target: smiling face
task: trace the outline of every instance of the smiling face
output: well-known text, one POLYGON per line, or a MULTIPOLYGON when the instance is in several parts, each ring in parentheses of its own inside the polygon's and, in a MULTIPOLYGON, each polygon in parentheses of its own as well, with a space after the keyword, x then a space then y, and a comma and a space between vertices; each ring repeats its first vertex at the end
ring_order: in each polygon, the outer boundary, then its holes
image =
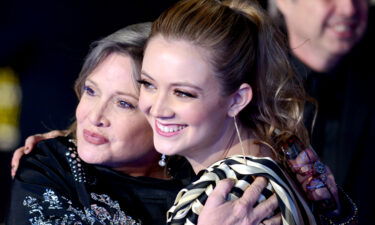
POLYGON ((142 66, 141 85, 142 83, 139 106, 145 114, 154 131, 154 145, 158 152, 170 155, 178 154, 191 159, 205 160, 226 147, 229 129, 233 123, 233 119, 227 115, 231 97, 222 97, 221 88, 212 71, 207 59, 208 53, 202 49, 182 40, 165 39, 159 35, 151 39, 147 46, 142 66))
POLYGON ((130 57, 120 54, 112 53, 87 77, 79 104, 76 110, 77 126, 77 147, 79 156, 86 162, 96 164, 105 165, 120 170, 124 167, 149 167, 157 162, 159 155, 153 148, 152 139, 152 132, 145 117, 138 108, 138 93, 132 77, 132 62, 130 57))
POLYGON ((313 49, 332 55, 342 55, 347 53, 353 46, 362 37, 367 25, 368 0, 277 0, 278 7, 285 18, 292 49, 302 45, 308 45, 313 49))

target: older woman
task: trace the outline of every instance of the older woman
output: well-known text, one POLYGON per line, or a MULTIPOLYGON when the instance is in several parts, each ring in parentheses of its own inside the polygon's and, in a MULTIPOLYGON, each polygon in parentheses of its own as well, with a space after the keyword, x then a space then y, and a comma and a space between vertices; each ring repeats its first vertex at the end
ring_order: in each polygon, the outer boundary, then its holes
POLYGON ((172 178, 165 170, 157 165, 160 156, 154 149, 149 126, 138 108, 138 89, 133 76, 138 75, 145 41, 149 33, 149 23, 127 27, 98 42, 87 57, 75 86, 80 101, 76 111, 76 124, 72 129, 71 135, 45 141, 38 145, 38 150, 23 158, 13 184, 11 205, 8 224, 72 224, 76 221, 85 224, 107 223, 126 224, 163 224, 165 220, 162 216, 170 205, 175 193, 183 184, 181 179, 172 178))
MULTIPOLYGON (((69 131, 67 136, 46 140, 38 144, 37 149, 22 159, 13 184, 11 206, 7 224, 154 224, 165 224, 165 213, 172 204, 178 190, 191 181, 191 168, 183 159, 174 159, 168 163, 167 168, 159 166, 160 154, 155 151, 152 140, 152 131, 145 118, 138 108, 138 100, 139 90, 135 80, 139 78, 143 48, 150 31, 150 24, 138 24, 123 29, 97 42, 87 57, 75 86, 76 92, 80 100, 76 112, 76 122, 69 131)), ((259 209, 257 215, 263 219, 268 216, 267 210, 259 209)))

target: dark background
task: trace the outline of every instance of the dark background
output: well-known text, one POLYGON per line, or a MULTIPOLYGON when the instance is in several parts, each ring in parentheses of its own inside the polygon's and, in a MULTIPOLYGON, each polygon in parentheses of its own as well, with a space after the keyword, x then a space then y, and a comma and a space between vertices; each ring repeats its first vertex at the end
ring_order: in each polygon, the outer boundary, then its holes
MULTIPOLYGON (((0 68, 10 67, 17 75, 22 92, 22 99, 20 106, 19 128, 21 141, 13 149, 0 149, 0 225, 3 221, 9 202, 11 180, 10 175, 10 161, 13 150, 18 146, 22 145, 24 139, 30 135, 56 129, 65 129, 70 123, 74 115, 74 111, 77 101, 73 91, 73 83, 79 72, 85 56, 89 48, 90 43, 104 37, 117 30, 131 24, 153 20, 165 9, 178 0, 109 0, 105 1, 93 0, 55 0, 51 1, 43 0, 0 0, 0 68)), ((374 42, 374 14, 372 14, 369 32, 360 49, 373 54, 368 46, 374 42)), ((367 153, 361 158, 367 158, 369 161, 360 161, 358 168, 369 167, 373 168, 372 157, 367 157, 367 153)), ((375 59, 369 55, 361 53, 357 60, 365 59, 375 63, 375 59)), ((361 211, 368 209, 367 204, 373 205, 373 202, 362 202, 362 207, 361 211)), ((370 181, 374 175, 365 171, 363 177, 370 176, 370 181)), ((365 198, 367 193, 371 196, 370 192, 364 191, 365 198)), ((352 191, 356 193, 362 193, 358 190, 352 191)), ((354 179, 348 182, 356 182, 354 179)))
MULTIPOLYGON (((74 111, 77 101, 73 91, 73 83, 79 72, 90 43, 130 24, 154 20, 165 9, 177 0, 148 1, 144 0, 57 0, 50 1, 44 0, 12 0, 10 1, 0 1, 0 68, 9 67, 17 74, 22 91, 21 111, 19 120, 20 140, 24 140, 27 136, 37 133, 42 133, 49 130, 66 128, 70 123, 74 115, 74 111)), ((0 154, 0 223, 2 223, 8 207, 11 178, 10 177, 10 160, 13 149, 1 149, 0 154)))

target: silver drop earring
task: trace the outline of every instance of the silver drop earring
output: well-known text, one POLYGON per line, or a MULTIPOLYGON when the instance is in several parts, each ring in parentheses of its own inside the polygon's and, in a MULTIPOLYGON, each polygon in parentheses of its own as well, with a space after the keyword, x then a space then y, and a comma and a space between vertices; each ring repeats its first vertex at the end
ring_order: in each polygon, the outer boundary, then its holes
POLYGON ((158 163, 160 167, 165 167, 166 165, 166 156, 167 155, 163 154, 162 153, 161 158, 158 163))
POLYGON ((243 145, 242 140, 238 126, 236 120, 236 116, 233 117, 234 120, 234 124, 236 131, 240 144, 241 149, 243 156, 244 160, 246 163, 247 166, 247 162, 245 157, 245 153, 243 145))

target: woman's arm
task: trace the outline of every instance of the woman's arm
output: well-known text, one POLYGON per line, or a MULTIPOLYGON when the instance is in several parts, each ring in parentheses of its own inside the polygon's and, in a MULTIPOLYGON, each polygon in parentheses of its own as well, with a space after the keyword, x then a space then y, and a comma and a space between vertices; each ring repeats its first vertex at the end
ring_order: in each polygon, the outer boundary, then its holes
POLYGON ((11 196, 11 203, 8 216, 7 224, 27 224, 32 223, 36 224, 42 222, 54 224, 58 224, 67 215, 72 214, 73 218, 77 216, 73 213, 67 211, 68 208, 79 204, 75 202, 77 198, 74 195, 74 179, 71 175, 69 165, 61 148, 61 143, 53 139, 45 142, 40 143, 31 154, 23 157, 20 162, 19 168, 13 182, 11 196))
POLYGON ((14 177, 19 166, 20 159, 21 159, 23 155, 30 153, 37 143, 43 140, 53 138, 60 136, 64 136, 68 133, 67 132, 66 130, 55 130, 42 134, 37 134, 30 136, 25 140, 25 145, 15 150, 11 162, 11 175, 14 179, 14 177))

